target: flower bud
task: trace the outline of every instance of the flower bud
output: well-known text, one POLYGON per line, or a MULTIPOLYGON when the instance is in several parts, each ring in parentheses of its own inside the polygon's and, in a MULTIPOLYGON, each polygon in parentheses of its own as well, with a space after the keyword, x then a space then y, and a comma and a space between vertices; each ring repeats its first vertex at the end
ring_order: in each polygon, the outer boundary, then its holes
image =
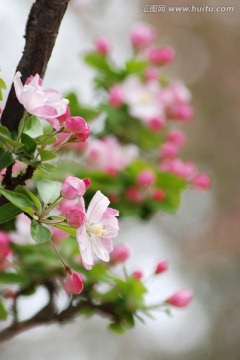
POLYGON ((168 261, 164 260, 160 260, 157 264, 156 266, 155 273, 155 274, 159 274, 165 272, 168 268, 168 261))
POLYGON ((124 263, 130 256, 130 252, 129 248, 125 245, 123 244, 117 244, 114 248, 110 255, 111 259, 111 263, 116 264, 124 263))
POLYGON ((178 103, 180 104, 175 104, 172 108, 168 110, 168 117, 171 119, 176 120, 183 121, 183 122, 192 120, 193 116, 194 116, 194 112, 193 108, 189 104, 183 103, 178 103))
POLYGON ((121 104, 122 106, 124 100, 123 95, 123 90, 121 86, 119 85, 113 85, 109 90, 108 99, 109 103, 112 107, 117 108, 121 107, 121 104))
POLYGON ((158 202, 159 202, 163 201, 166 197, 165 191, 162 189, 160 188, 158 188, 154 190, 152 194, 152 199, 158 202))
POLYGON ((159 117, 155 117, 150 120, 148 124, 149 129, 155 132, 157 132, 163 129, 165 125, 165 121, 164 117, 158 116, 159 117))
POLYGON ((142 193, 137 187, 130 187, 126 189, 125 195, 127 199, 134 203, 142 203, 144 199, 144 195, 142 193))
POLYGON ((142 24, 137 24, 132 30, 131 35, 130 33, 130 38, 133 48, 135 48, 137 50, 141 50, 145 49, 151 44, 155 37, 155 32, 154 28, 148 25, 142 24))
POLYGON ((140 270, 136 270, 132 272, 132 277, 138 280, 141 280, 142 279, 144 275, 142 271, 140 270))
POLYGON ((190 290, 186 289, 185 289, 178 291, 171 296, 165 302, 175 307, 180 307, 180 308, 188 306, 191 303, 193 296, 190 290))
POLYGON ((171 129, 167 134, 167 138, 168 142, 173 143, 179 146, 180 147, 184 146, 186 142, 186 138, 185 134, 181 131, 177 129, 171 129))
POLYGON ((201 173, 197 173, 191 180, 191 184, 195 187, 202 190, 208 190, 211 186, 211 179, 207 174, 201 173))
POLYGON ((85 223, 87 219, 84 211, 80 209, 71 209, 67 214, 66 218, 69 225, 73 227, 78 228, 84 223, 85 223))
POLYGON ((155 183, 156 179, 156 177, 155 173, 151 170, 144 170, 139 173, 137 177, 137 182, 140 186, 147 187, 151 186, 155 183))
POLYGON ((149 61, 155 65, 161 66, 166 65, 172 63, 176 56, 176 52, 175 51, 172 47, 168 46, 163 46, 165 47, 157 48, 151 48, 148 54, 149 61))
POLYGON ((78 294, 82 292, 83 288, 83 279, 82 275, 73 271, 69 270, 69 271, 67 274, 64 284, 65 289, 68 293, 73 294, 78 294))
POLYGON ((62 185, 61 193, 62 195, 65 199, 72 200, 79 196, 83 196, 86 190, 86 185, 84 181, 84 180, 71 176, 69 176, 64 182, 62 185))
POLYGON ((104 37, 100 37, 102 38, 97 38, 95 41, 95 48, 97 52, 103 55, 108 55, 110 51, 112 46, 111 42, 108 38, 104 37))
POLYGON ((179 150, 178 146, 176 144, 172 143, 166 143, 161 146, 160 154, 161 153, 162 158, 176 158, 178 156, 179 150))
POLYGON ((66 120, 65 125, 65 131, 73 133, 78 141, 82 141, 83 142, 88 138, 90 134, 90 130, 88 125, 86 121, 81 117, 77 116, 73 117, 71 117, 66 120))

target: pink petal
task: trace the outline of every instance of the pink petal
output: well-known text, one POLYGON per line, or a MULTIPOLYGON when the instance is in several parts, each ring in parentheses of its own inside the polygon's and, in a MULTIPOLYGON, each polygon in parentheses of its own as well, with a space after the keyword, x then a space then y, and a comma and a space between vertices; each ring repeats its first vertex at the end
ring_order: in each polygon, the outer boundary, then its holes
POLYGON ((23 85, 20 78, 21 78, 21 73, 18 71, 15 76, 14 79, 14 86, 16 94, 17 97, 20 102, 21 93, 23 89, 23 85))
POLYGON ((111 253, 113 250, 113 246, 112 239, 108 238, 101 238, 102 244, 108 253, 111 253))
POLYGON ((118 220, 113 216, 106 216, 108 217, 103 216, 101 219, 101 224, 106 232, 106 234, 104 234, 105 237, 110 238, 116 237, 118 234, 119 228, 118 224, 118 220))
POLYGON ((87 212, 87 216, 89 220, 90 223, 98 223, 105 212, 107 210, 108 206, 110 203, 109 199, 105 196, 99 191, 97 191, 90 203, 87 212))
POLYGON ((119 211, 115 209, 109 208, 107 208, 107 209, 103 215, 104 217, 109 216, 119 216, 119 211))
POLYGON ((43 119, 50 119, 54 118, 58 116, 58 112, 57 112, 56 108, 50 105, 43 105, 38 107, 33 110, 33 114, 43 119))

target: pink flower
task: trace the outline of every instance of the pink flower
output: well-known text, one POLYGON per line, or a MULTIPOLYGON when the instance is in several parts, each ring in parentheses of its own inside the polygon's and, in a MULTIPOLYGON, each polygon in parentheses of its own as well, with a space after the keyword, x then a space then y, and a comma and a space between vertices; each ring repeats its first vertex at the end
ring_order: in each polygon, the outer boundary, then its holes
POLYGON ((55 129, 59 130, 60 126, 59 122, 56 118, 62 115, 66 112, 68 101, 67 99, 63 99, 58 91, 54 90, 43 90, 41 84, 41 80, 38 74, 33 77, 28 78, 24 86, 23 85, 20 79, 22 75, 20 72, 17 72, 14 78, 14 84, 16 95, 18 100, 30 114, 36 115, 40 118, 48 120, 52 124, 55 129))
POLYGON ((97 52, 103 55, 108 55, 111 49, 112 45, 110 40, 106 37, 100 37, 95 40, 95 47, 97 52))
POLYGON ((174 105, 173 106, 173 107, 168 110, 167 114, 170 119, 183 121, 183 122, 192 120, 193 116, 194 116, 194 112, 193 107, 186 103, 178 103, 174 105))
POLYGON ((157 132, 163 129, 165 125, 165 117, 163 116, 157 116, 159 117, 155 117, 149 120, 148 125, 149 129, 153 131, 153 132, 157 132))
POLYGON ((88 125, 86 121, 81 117, 77 116, 73 117, 68 117, 65 123, 65 131, 73 133, 77 140, 80 141, 84 142, 88 138, 90 134, 90 130, 88 125))
POLYGON ((177 157, 179 152, 179 148, 176 144, 172 143, 169 143, 167 142, 161 146, 161 148, 160 152, 162 157, 165 158, 175 158, 177 157))
POLYGON ((127 199, 134 203, 142 203, 144 199, 144 197, 141 191, 137 187, 133 187, 133 186, 126 189, 125 195, 127 199))
POLYGON ((5 232, 1 231, 0 232, 0 271, 6 269, 9 265, 8 258, 7 260, 8 255, 10 255, 12 251, 10 247, 10 239, 8 235, 5 232))
POLYGON ((156 179, 156 174, 151 170, 144 170, 140 172, 137 177, 137 182, 140 186, 147 187, 151 186, 155 183, 156 179))
POLYGON ((176 56, 176 52, 175 51, 172 47, 168 46, 163 46, 165 47, 158 48, 154 48, 150 49, 148 54, 148 58, 151 63, 155 65, 159 65, 161 66, 169 64, 174 60, 176 56))
POLYGON ((208 190, 211 186, 211 178, 206 174, 202 173, 198 173, 190 181, 193 186, 199 189, 206 190, 208 190))
MULTIPOLYGON (((64 182, 62 185, 61 192, 62 196, 66 199, 68 200, 72 200, 79 196, 83 196, 87 188, 85 181, 72 176, 69 176, 64 182)), ((87 183, 88 185, 88 180, 87 183)))
POLYGON ((112 107, 119 108, 123 103, 124 99, 123 94, 123 90, 121 86, 119 85, 113 85, 109 90, 108 99, 109 103, 112 107))
POLYGON ((142 24, 137 24, 132 30, 130 35, 130 39, 133 47, 137 50, 141 50, 145 49, 152 43, 155 38, 155 31, 153 27, 148 25, 142 24))
POLYGON ((116 237, 119 229, 117 217, 120 213, 116 210, 107 207, 111 201, 99 191, 97 191, 90 203, 86 215, 87 221, 80 226, 77 230, 77 239, 79 246, 83 264, 86 269, 91 269, 94 264, 94 254, 100 259, 107 262, 110 260, 109 254, 113 249, 112 242, 112 238, 116 237))
POLYGON ((178 145, 180 147, 184 146, 186 143, 186 138, 185 134, 181 131, 177 129, 171 129, 167 134, 167 138, 168 142, 178 145))
POLYGON ((168 268, 168 261, 164 260, 160 260, 157 264, 156 266, 155 273, 155 274, 159 274, 165 272, 168 268))
POLYGON ((178 291, 171 296, 165 302, 175 307, 185 307, 189 305, 192 300, 193 296, 191 291, 187 289, 183 289, 183 290, 178 291))
POLYGON ((112 252, 111 253, 111 263, 116 264, 124 263, 130 256, 130 251, 128 247, 124 244, 117 244, 114 248, 112 252))
POLYGON ((57 120, 61 123, 59 124, 63 124, 70 116, 70 109, 67 105, 65 113, 60 116, 57 117, 57 120))
POLYGON ((143 278, 144 274, 142 270, 136 270, 132 272, 132 277, 138 280, 141 280, 143 278))
POLYGON ((72 226, 77 228, 81 226, 82 224, 86 222, 86 217, 85 212, 81 209, 80 209, 74 208, 76 209, 72 209, 68 212, 66 217, 68 224, 72 226))
POLYGON ((145 72, 144 76, 147 81, 158 81, 159 79, 159 70, 155 67, 151 67, 149 68, 145 71, 145 72))
POLYGON ((71 294, 78 294, 82 292, 83 288, 83 279, 82 275, 69 269, 69 271, 67 274, 66 281, 65 279, 64 286, 66 291, 71 294))

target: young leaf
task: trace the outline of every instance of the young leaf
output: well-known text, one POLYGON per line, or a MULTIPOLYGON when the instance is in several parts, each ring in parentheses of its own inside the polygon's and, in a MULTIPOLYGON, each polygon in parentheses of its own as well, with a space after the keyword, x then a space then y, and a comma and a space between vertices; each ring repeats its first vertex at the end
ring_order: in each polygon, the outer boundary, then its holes
POLYGON ((3 303, 0 298, 0 320, 5 320, 7 319, 8 313, 5 308, 3 303))
POLYGON ((4 126, 0 126, 0 135, 6 138, 12 139, 10 131, 4 126))
POLYGON ((36 220, 32 220, 31 225, 31 235, 34 240, 38 243, 42 243, 47 242, 51 239, 51 234, 50 230, 46 227, 42 225, 38 222, 36 220))
POLYGON ((36 206, 36 208, 40 211, 42 210, 42 206, 40 201, 39 200, 31 191, 26 188, 22 186, 17 186, 16 191, 24 195, 34 202, 36 206))
POLYGON ((57 157, 56 156, 53 152, 52 152, 48 150, 44 150, 44 149, 39 148, 37 149, 41 158, 41 161, 46 161, 51 160, 57 157))
POLYGON ((6 150, 0 149, 0 170, 1 170, 14 163, 15 161, 11 152, 6 150))
POLYGON ((0 224, 9 221, 14 218, 21 213, 22 213, 22 210, 21 210, 15 206, 11 203, 7 203, 0 207, 0 224))
POLYGON ((28 121, 26 127, 25 125, 24 134, 30 135, 29 136, 32 138, 36 138, 43 134, 43 128, 42 123, 37 117, 33 116, 31 116, 31 117, 28 121))
POLYGON ((33 208, 34 204, 33 205, 32 201, 22 194, 17 192, 6 190, 2 188, 0 188, 0 193, 8 200, 14 205, 18 208, 27 213, 31 216, 33 217, 34 216, 34 212, 33 208))
POLYGON ((53 203, 60 195, 61 189, 61 183, 57 181, 45 180, 41 180, 37 182, 37 189, 41 198, 45 204, 53 203))
POLYGON ((35 150, 37 146, 37 144, 35 140, 27 134, 23 133, 21 137, 22 142, 24 145, 24 149, 26 152, 31 154, 34 153, 35 150))

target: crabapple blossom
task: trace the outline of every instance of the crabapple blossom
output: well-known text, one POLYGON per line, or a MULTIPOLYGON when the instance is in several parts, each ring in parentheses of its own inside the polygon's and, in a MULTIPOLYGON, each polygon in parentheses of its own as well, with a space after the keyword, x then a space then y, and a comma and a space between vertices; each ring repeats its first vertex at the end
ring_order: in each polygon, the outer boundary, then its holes
POLYGON ((116 264, 124 263, 130 256, 130 249, 124 244, 117 244, 113 249, 113 250, 111 253, 111 263, 116 264))
POLYGON ((169 297, 166 301, 166 303, 175 307, 179 307, 180 308, 188 306, 192 300, 193 296, 191 291, 187 289, 183 289, 178 291, 169 297))
POLYGON ((95 40, 95 47, 97 52, 103 55, 108 55, 111 49, 112 45, 110 39, 109 39, 106 37, 100 37, 96 39, 95 40))
POLYGON ((166 260, 160 260, 157 264, 155 270, 155 274, 159 274, 165 272, 168 268, 168 261, 166 260))
POLYGON ((83 196, 89 186, 89 179, 79 179, 75 177, 69 175, 62 185, 61 191, 61 195, 66 199, 68 200, 72 200, 79 196, 83 196))
POLYGON ((167 116, 168 114, 168 118, 175 120, 183 121, 183 122, 192 120, 192 119, 194 115, 194 111, 192 107, 189 104, 185 103, 176 103, 172 108, 168 109, 167 116))
POLYGON ((163 201, 166 197, 165 191, 164 190, 160 188, 157 188, 153 190, 152 195, 152 199, 159 202, 163 201))
POLYGON ((6 269, 9 265, 9 263, 7 259, 8 255, 10 255, 12 251, 10 247, 10 239, 7 233, 0 231, 0 271, 6 269))
POLYGON ((160 153, 162 158, 175 158, 177 157, 179 152, 179 148, 176 144, 167 142, 161 146, 160 153))
POLYGON ((184 146, 186 143, 186 135, 181 131, 177 129, 172 129, 168 131, 167 136, 167 140, 170 144, 171 143, 178 145, 180 147, 184 146))
POLYGON ((81 117, 77 116, 73 116, 75 117, 69 117, 65 122, 65 131, 68 132, 73 133, 77 140, 80 141, 84 142, 88 138, 90 134, 90 130, 88 125, 86 121, 81 117))
POLYGON ((144 275, 142 270, 136 270, 132 272, 132 277, 138 280, 141 280, 142 279, 144 275))
POLYGON ((123 169, 133 162, 138 156, 139 152, 136 146, 131 144, 122 146, 114 136, 108 136, 102 139, 91 139, 87 142, 85 151, 84 158, 86 162, 86 166, 92 169, 97 169, 105 171, 109 173, 117 172, 123 169))
POLYGON ((157 132, 163 129, 165 125, 166 121, 164 116, 163 115, 161 116, 155 117, 149 120, 148 124, 147 124, 150 130, 154 131, 152 132, 157 132))
POLYGON ((127 199, 134 203, 142 203, 144 201, 144 197, 141 191, 136 187, 132 187, 134 186, 127 188, 125 192, 125 195, 127 199))
POLYGON ((149 60, 152 64, 160 66, 167 65, 171 63, 172 63, 176 56, 176 52, 175 51, 172 47, 168 46, 164 46, 164 47, 157 48, 153 48, 149 50, 148 54, 148 58, 149 60))
POLYGON ((155 38, 155 31, 153 27, 145 24, 138 24, 133 27, 133 28, 130 35, 130 38, 133 48, 137 50, 143 50, 147 48, 153 41, 155 38))
POLYGON ((82 292, 83 288, 83 278, 81 274, 76 272, 69 269, 69 271, 67 271, 67 275, 65 280, 64 282, 64 286, 66 291, 71 294, 78 294, 82 292))
POLYGON ((48 120, 56 130, 60 130, 60 124, 56 117, 63 115, 66 111, 69 100, 63 99, 59 92, 55 90, 42 90, 42 83, 41 79, 37 73, 35 76, 29 78, 23 86, 21 79, 21 73, 17 72, 14 78, 14 85, 17 98, 19 102, 23 105, 27 112, 40 118, 48 120))
POLYGON ((57 117, 57 120, 61 123, 59 124, 63 124, 70 116, 70 109, 67 105, 65 113, 60 116, 57 117))
POLYGON ((94 266, 94 254, 100 259, 107 262, 110 260, 109 253, 113 250, 112 239, 117 236, 119 228, 116 216, 120 215, 118 211, 108 207, 110 203, 109 199, 98 190, 89 204, 86 214, 87 219, 77 230, 77 240, 79 245, 82 261, 85 268, 89 270, 94 266))

